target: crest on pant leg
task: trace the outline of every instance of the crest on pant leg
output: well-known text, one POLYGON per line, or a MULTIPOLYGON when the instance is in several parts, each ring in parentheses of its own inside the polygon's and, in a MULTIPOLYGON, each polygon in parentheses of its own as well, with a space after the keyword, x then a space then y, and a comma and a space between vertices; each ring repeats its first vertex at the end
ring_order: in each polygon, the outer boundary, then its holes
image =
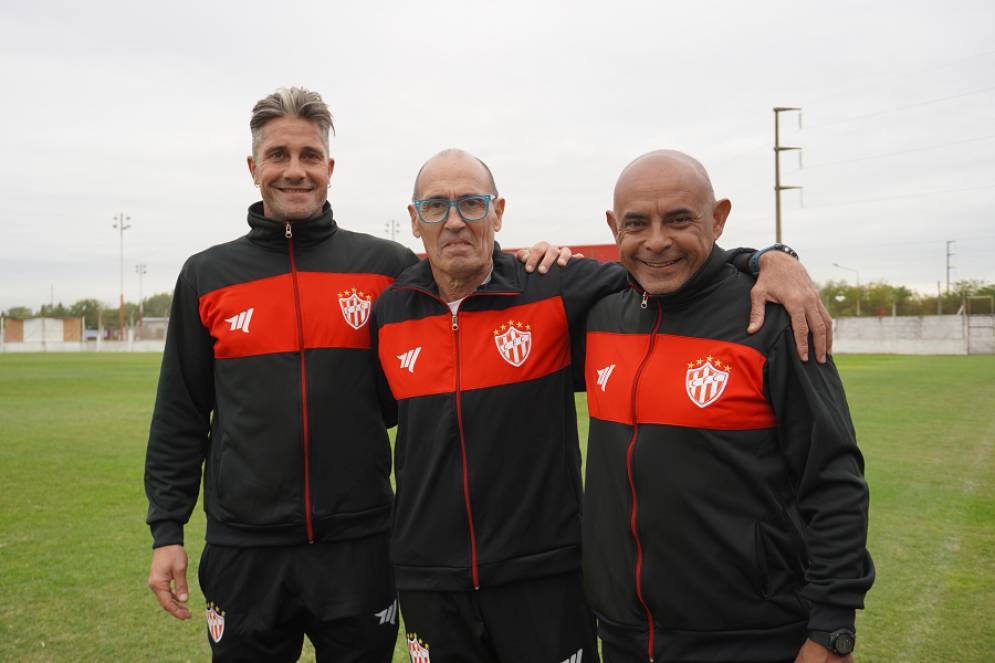
POLYGON ((212 602, 208 602, 206 610, 206 615, 209 634, 212 639, 215 643, 219 643, 223 636, 225 624, 225 613, 218 605, 212 602))
POLYGON ((419 638, 416 633, 408 632, 406 635, 408 651, 411 663, 430 663, 429 646, 425 641, 419 638))

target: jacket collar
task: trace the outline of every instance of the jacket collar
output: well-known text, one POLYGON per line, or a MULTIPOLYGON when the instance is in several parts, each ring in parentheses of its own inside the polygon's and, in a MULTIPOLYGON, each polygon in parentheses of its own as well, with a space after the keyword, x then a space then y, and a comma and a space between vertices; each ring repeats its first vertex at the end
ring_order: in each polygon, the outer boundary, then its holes
MULTIPOLYGON (((292 237, 299 246, 319 243, 331 237, 338 229, 330 205, 326 200, 323 207, 321 215, 315 218, 290 222, 292 237)), ((278 244, 282 247, 287 242, 286 231, 286 222, 275 220, 264 216, 263 209, 263 203, 261 201, 249 206, 247 220, 250 227, 248 238, 253 241, 264 244, 278 244)))
MULTIPOLYGON (((649 294, 648 298, 670 309, 683 307, 690 303, 709 290, 715 287, 719 281, 719 276, 727 263, 727 252, 716 244, 713 248, 703 265, 677 290, 669 293, 655 295, 649 294)), ((628 277, 630 288, 643 295, 648 295, 630 272, 628 277)))
MULTIPOLYGON (((493 266, 490 281, 478 287, 474 294, 478 293, 485 294, 489 293, 496 294, 518 294, 524 290, 522 270, 518 269, 518 259, 514 256, 500 250, 499 244, 495 242, 492 256, 493 266)), ((426 258, 403 272, 396 280, 397 287, 413 288, 427 292, 437 297, 439 293, 438 287, 433 277, 429 260, 426 258)))

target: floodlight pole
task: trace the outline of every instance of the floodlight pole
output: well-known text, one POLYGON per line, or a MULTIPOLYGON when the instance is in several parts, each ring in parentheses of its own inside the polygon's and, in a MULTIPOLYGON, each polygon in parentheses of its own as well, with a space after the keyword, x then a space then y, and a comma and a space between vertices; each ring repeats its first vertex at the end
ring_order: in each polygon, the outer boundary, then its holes
MULTIPOLYGON (((775 140, 774 144, 775 166, 775 192, 776 214, 776 242, 781 244, 782 238, 781 205, 781 191, 791 189, 801 189, 801 186, 795 186, 781 185, 780 174, 780 153, 784 151, 801 150, 801 147, 781 146, 779 138, 779 116, 780 112, 796 111, 800 113, 801 108, 795 107, 773 107, 775 119, 775 140)), ((801 120, 799 114, 799 125, 801 120)))
POLYGON ((952 245, 957 240, 947 240, 946 243, 946 294, 949 294, 950 290, 950 272, 953 268, 950 263, 950 258, 955 255, 950 250, 952 245))
POLYGON ((135 264, 135 270, 139 278, 139 330, 140 336, 143 329, 144 315, 143 281, 143 275, 147 273, 147 265, 143 263, 135 264))
POLYGON ((397 236, 399 233, 399 224, 396 220, 392 219, 385 223, 385 233, 392 241, 396 241, 397 236))
POLYGON ((123 235, 125 230, 132 227, 125 222, 130 221, 130 217, 121 212, 113 218, 115 222, 113 227, 119 229, 120 243, 120 290, 119 313, 119 332, 121 335, 121 340, 124 340, 125 328, 124 301, 123 291, 124 287, 124 265, 123 242, 123 235))
POLYGON ((859 271, 853 268, 846 267, 841 265, 837 263, 833 263, 834 266, 843 270, 850 271, 854 272, 856 276, 857 294, 857 300, 856 313, 859 318, 861 314, 861 309, 860 305, 861 299, 861 291, 860 284, 859 271))

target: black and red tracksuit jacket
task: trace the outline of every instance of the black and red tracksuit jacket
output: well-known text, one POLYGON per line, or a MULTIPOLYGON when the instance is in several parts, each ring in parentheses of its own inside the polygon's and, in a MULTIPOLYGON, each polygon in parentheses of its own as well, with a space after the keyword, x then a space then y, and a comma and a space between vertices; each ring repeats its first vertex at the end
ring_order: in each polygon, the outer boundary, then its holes
POLYGON ((580 570, 581 461, 578 440, 571 352, 572 341, 583 335, 584 316, 596 300, 625 286, 625 272, 617 263, 608 265, 589 260, 571 260, 565 268, 554 266, 546 275, 528 274, 515 258, 495 249, 492 279, 462 301, 455 315, 439 295, 427 260, 408 270, 377 300, 373 321, 379 359, 390 391, 398 405, 398 429, 395 450, 396 495, 390 553, 398 589, 458 591, 580 570))
POLYGON ((589 312, 585 369, 590 417, 584 520, 584 571, 591 604, 599 618, 602 638, 638 645, 650 660, 713 662, 782 660, 794 658, 809 629, 853 628, 854 614, 874 579, 874 568, 866 548, 868 491, 846 399, 835 365, 800 361, 788 317, 782 307, 768 304, 764 327, 754 335, 746 334, 752 280, 727 265, 717 247, 701 270, 675 294, 648 296, 637 285, 602 300, 589 312))
POLYGON ((261 202, 248 209, 249 234, 190 257, 183 267, 176 284, 148 446, 144 475, 154 546, 183 543, 182 529, 196 504, 202 471, 208 543, 235 546, 283 545, 354 538, 387 530, 391 508, 390 451, 384 423, 392 425, 393 411, 379 402, 368 324, 373 302, 416 257, 399 244, 338 228, 327 202, 320 218, 286 224, 263 217, 261 202))

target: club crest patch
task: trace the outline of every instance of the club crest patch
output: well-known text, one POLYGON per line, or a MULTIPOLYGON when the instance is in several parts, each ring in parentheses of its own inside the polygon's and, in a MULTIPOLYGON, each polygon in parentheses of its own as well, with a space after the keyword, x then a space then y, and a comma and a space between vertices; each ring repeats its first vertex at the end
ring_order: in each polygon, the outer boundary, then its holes
POLYGON ((373 297, 360 290, 354 288, 350 288, 337 293, 339 305, 344 319, 347 324, 357 331, 367 323, 372 307, 373 301, 373 297))
POLYGON ((688 363, 686 375, 686 390, 691 401, 700 408, 705 408, 718 400, 722 395, 730 379, 731 366, 710 355, 704 359, 700 358, 688 363))
POLYGON ((430 663, 429 644, 418 638, 416 633, 410 632, 406 634, 407 646, 411 663, 430 663))
POLYGON ((225 624, 225 613, 218 605, 208 601, 206 611, 206 615, 209 633, 210 636, 215 643, 219 643, 223 636, 225 624))
POLYGON ((513 366, 518 367, 522 366, 527 359, 532 349, 532 326, 521 321, 509 320, 493 330, 494 338, 498 352, 504 360, 513 366))

